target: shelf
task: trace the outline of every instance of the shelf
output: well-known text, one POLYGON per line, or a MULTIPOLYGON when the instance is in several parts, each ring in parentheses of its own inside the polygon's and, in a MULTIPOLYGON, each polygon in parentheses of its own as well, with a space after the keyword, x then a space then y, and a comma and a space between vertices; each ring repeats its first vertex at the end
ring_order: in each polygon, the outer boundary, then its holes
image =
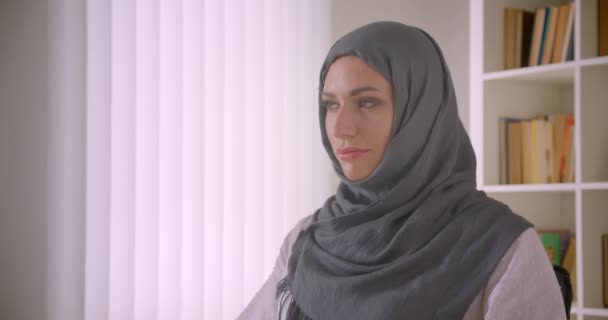
POLYGON ((608 190, 608 182, 585 182, 587 183, 582 183, 582 189, 585 190, 608 190))
POLYGON ((604 67, 608 68, 608 56, 604 56, 600 57, 596 57, 592 58, 584 59, 580 62, 579 63, 581 67, 604 67))
POLYGON ((557 85, 559 86, 572 84, 574 82, 575 68, 578 62, 571 62, 562 63, 520 68, 486 73, 482 76, 484 81, 506 80, 515 81, 536 82, 551 85, 557 85))
POLYGON ((502 80, 533 81, 560 85, 571 84, 574 80, 574 71, 577 66, 584 67, 593 67, 608 68, 608 56, 589 58, 579 61, 572 61, 556 64, 551 64, 513 69, 490 72, 483 74, 483 81, 502 80))
MULTIPOLYGON (((579 309, 578 308, 577 313, 580 313, 584 315, 595 316, 608 317, 608 309, 600 308, 582 308, 584 309, 579 309)), ((572 309, 571 312, 572 314, 572 309)))

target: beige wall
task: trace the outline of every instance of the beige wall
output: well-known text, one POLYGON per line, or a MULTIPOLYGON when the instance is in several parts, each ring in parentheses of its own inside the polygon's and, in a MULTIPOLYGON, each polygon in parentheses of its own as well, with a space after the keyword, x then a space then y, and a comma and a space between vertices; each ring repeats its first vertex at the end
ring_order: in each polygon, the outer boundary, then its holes
POLYGON ((419 27, 431 34, 442 49, 451 73, 456 91, 460 117, 468 131, 468 100, 469 84, 468 80, 469 68, 469 1, 465 0, 368 0, 332 0, 332 42, 336 40, 341 36, 354 28, 373 21, 392 20, 419 27))

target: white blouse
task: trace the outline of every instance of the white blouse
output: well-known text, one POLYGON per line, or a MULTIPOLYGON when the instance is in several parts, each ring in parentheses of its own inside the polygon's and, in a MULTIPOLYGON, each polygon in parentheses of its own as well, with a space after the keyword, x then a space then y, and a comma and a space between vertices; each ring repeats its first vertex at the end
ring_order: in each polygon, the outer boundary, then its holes
MULTIPOLYGON (((566 319, 564 302, 555 274, 535 230, 531 227, 520 235, 505 254, 489 279, 485 287, 481 289, 467 311, 463 319, 467 320, 488 319, 496 320, 509 319, 559 320, 566 319)), ((278 301, 276 297, 277 283, 287 275, 287 262, 290 255, 292 246, 300 232, 309 226, 312 219, 312 214, 303 219, 289 232, 284 241, 277 258, 273 272, 245 309, 241 313, 237 319, 257 320, 278 319, 278 301)))

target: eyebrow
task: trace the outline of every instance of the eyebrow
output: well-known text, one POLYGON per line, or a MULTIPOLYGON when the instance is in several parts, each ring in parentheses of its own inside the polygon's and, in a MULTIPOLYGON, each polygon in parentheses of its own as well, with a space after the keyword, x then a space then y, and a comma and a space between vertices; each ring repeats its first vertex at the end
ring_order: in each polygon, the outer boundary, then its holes
MULTIPOLYGON (((364 87, 357 88, 350 91, 349 94, 350 96, 354 96, 366 91, 380 91, 379 89, 373 86, 362 86, 364 87)), ((323 91, 322 94, 323 96, 334 97, 336 95, 330 92, 323 91)))

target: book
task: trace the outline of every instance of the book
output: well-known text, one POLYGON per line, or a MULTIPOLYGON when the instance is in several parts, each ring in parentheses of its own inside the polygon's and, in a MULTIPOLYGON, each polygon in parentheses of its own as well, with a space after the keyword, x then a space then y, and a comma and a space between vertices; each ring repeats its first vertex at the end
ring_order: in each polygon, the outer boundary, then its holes
POLYGON ((562 262, 562 266, 569 272, 572 287, 573 295, 573 300, 576 301, 577 294, 576 285, 577 274, 576 273, 576 238, 573 236, 571 236, 568 245, 566 252, 565 250, 565 255, 562 262))
POLYGON ((545 22, 546 8, 537 8, 535 12, 534 21, 534 25, 532 35, 532 39, 530 47, 530 52, 528 62, 528 66, 534 66, 539 65, 540 48, 542 41, 545 22))
POLYGON ((564 38, 564 41, 562 45, 561 53, 560 62, 564 62, 569 60, 573 60, 574 36, 573 30, 574 20, 575 14, 574 16, 576 6, 575 3, 571 3, 568 8, 568 14, 564 38))
POLYGON ((608 0, 598 0, 598 50, 598 55, 601 56, 608 55, 608 0))
POLYGON ((559 247, 560 251, 560 256, 561 260, 559 262, 558 266, 563 266, 563 262, 572 237, 572 234, 569 229, 538 229, 537 231, 538 235, 547 233, 548 234, 555 234, 559 235, 560 243, 559 247))
POLYGON ((535 12, 509 7, 505 7, 503 17, 504 17, 503 30, 503 66, 505 70, 510 69, 524 67, 530 65, 530 54, 532 43, 532 37, 534 26, 535 16, 535 12))
POLYGON ((561 150, 559 166, 560 166, 560 182, 569 182, 569 177, 570 175, 567 169, 570 165, 569 161, 569 155, 573 162, 573 146, 574 118, 572 114, 568 114, 565 118, 561 150))
POLYGON ((573 114, 558 114, 538 115, 529 119, 525 119, 505 117, 500 117, 498 126, 499 134, 499 179, 501 184, 531 184, 569 182, 574 182, 574 171, 575 149, 573 144, 574 140, 574 119, 573 114))
POLYGON ((569 148, 568 152, 566 169, 565 173, 566 179, 565 177, 565 182, 574 182, 575 176, 574 168, 575 160, 574 134, 575 130, 574 129, 575 125, 573 124, 569 133, 570 148, 569 148))
POLYGON ((533 146, 532 139, 533 141, 532 130, 532 122, 528 120, 520 121, 521 133, 521 149, 522 179, 522 183, 529 184, 534 183, 533 176, 532 166, 533 162, 533 146))
POLYGON ((515 54, 516 32, 516 22, 518 9, 509 7, 505 7, 504 10, 504 22, 503 57, 504 61, 503 62, 505 70, 515 68, 516 59, 515 54))
POLYGON ((551 59, 551 63, 557 63, 562 62, 561 58, 562 56, 563 44, 565 40, 567 23, 569 12, 570 4, 566 4, 558 7, 558 14, 556 31, 555 35, 555 39, 551 59))
POLYGON ((522 184, 522 143, 521 132, 522 134, 521 124, 519 119, 509 119, 506 124, 507 136, 507 163, 508 161, 507 170, 507 183, 512 184, 522 184))
POLYGON ((552 57, 554 43, 557 24, 558 16, 558 8, 554 6, 550 6, 550 14, 547 15, 548 23, 545 25, 547 26, 546 33, 543 44, 542 64, 547 64, 551 63, 551 55, 552 57))
POLYGON ((545 7, 545 20, 544 20, 542 36, 540 40, 540 45, 539 56, 538 65, 541 65, 543 62, 544 52, 546 47, 545 45, 548 32, 549 28, 550 18, 552 12, 552 8, 551 7, 547 7, 546 9, 545 7))
POLYGON ((534 149, 533 162, 533 174, 535 183, 548 183, 551 178, 553 158, 553 129, 551 123, 545 120, 533 120, 532 124, 534 149))
POLYGON ((560 266, 561 262, 560 239, 560 234, 556 233, 539 232, 540 240, 544 247, 550 262, 554 265, 560 266))
POLYGON ((548 120, 552 123, 553 131, 553 160, 551 177, 550 182, 553 183, 560 183, 560 161, 561 151, 563 140, 564 128, 565 124, 566 116, 565 114, 554 114, 549 116, 548 120))
POLYGON ((522 10, 523 16, 522 38, 521 53, 521 67, 527 67, 529 64, 529 59, 531 46, 534 23, 535 13, 531 11, 522 10))
POLYGON ((521 122, 522 130, 521 129, 522 151, 522 165, 523 169, 522 179, 523 183, 528 184, 548 183, 552 172, 553 144, 553 131, 551 123, 541 118, 521 122))
POLYGON ((515 46, 514 50, 515 58, 514 67, 519 69, 522 65, 522 55, 523 33, 523 11, 517 9, 515 19, 515 41, 514 46, 515 46))
POLYGON ((503 117, 499 119, 499 159, 500 173, 499 178, 500 184, 521 184, 521 129, 519 123, 522 119, 503 117))

